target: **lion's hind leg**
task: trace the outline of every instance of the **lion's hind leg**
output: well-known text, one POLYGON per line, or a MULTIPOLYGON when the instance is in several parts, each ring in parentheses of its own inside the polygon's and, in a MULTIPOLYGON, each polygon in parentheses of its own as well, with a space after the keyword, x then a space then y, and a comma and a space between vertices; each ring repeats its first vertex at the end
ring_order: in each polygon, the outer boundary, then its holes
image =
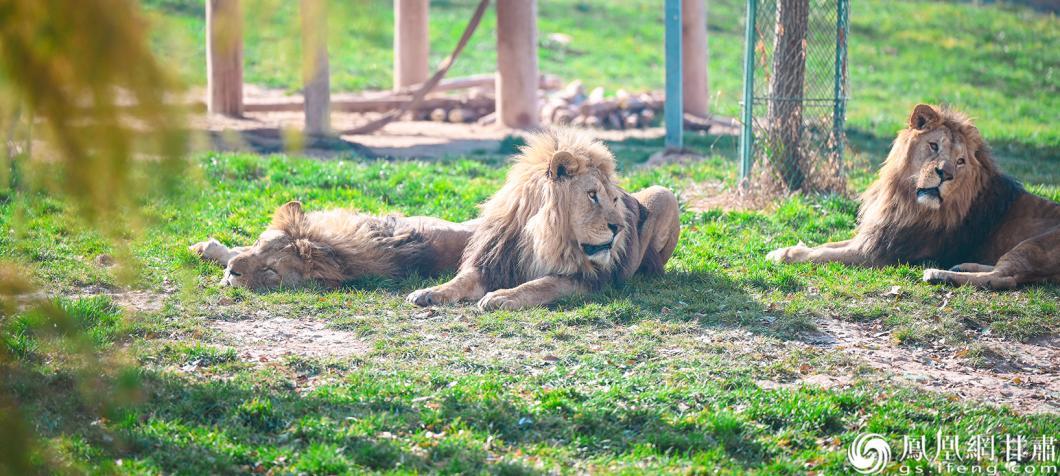
POLYGON ((954 272, 968 272, 985 273, 993 271, 995 267, 994 266, 975 263, 961 263, 963 264, 956 265, 950 268, 949 271, 954 272))
POLYGON ((943 283, 959 285, 969 284, 992 289, 1011 289, 1021 284, 1060 277, 1060 229, 1047 232, 1024 241, 1000 257, 996 265, 992 266, 973 263, 961 264, 954 267, 960 271, 946 271, 935 269, 924 270, 923 280, 932 283, 943 283))
POLYGON ((973 272, 947 271, 939 269, 925 269, 923 276, 923 281, 934 284, 972 285, 990 289, 1011 289, 1020 284, 1014 276, 1005 276, 995 270, 987 272, 973 272))

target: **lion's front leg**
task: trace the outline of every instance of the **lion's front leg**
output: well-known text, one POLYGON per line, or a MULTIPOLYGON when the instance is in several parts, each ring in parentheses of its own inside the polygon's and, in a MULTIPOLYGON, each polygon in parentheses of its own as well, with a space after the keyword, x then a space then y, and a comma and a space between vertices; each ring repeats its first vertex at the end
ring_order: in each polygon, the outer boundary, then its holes
POLYGON ((208 241, 200 242, 190 246, 189 250, 199 256, 204 260, 213 262, 223 267, 227 267, 229 261, 233 258, 247 249, 249 247, 236 247, 230 249, 215 239, 211 238, 208 241))
POLYGON ((680 208, 675 195, 668 189, 658 186, 653 186, 631 195, 649 212, 640 230, 640 250, 641 262, 637 271, 646 274, 662 274, 677 245, 680 233, 680 208))
POLYGON ((584 285, 571 278, 558 276, 546 276, 525 283, 514 288, 498 290, 486 294, 478 301, 478 307, 484 311, 503 309, 508 310, 515 310, 530 307, 547 305, 563 297, 585 291, 584 285))
POLYGON ((485 294, 485 289, 480 272, 474 269, 462 271, 450 281, 441 285, 412 292, 407 296, 406 301, 419 306, 426 306, 446 304, 464 300, 477 300, 485 294))
POLYGON ((838 262, 850 265, 857 265, 866 264, 870 261, 853 240, 846 240, 846 241, 830 243, 812 248, 800 242, 798 245, 777 249, 767 254, 766 259, 775 263, 819 263, 838 262))

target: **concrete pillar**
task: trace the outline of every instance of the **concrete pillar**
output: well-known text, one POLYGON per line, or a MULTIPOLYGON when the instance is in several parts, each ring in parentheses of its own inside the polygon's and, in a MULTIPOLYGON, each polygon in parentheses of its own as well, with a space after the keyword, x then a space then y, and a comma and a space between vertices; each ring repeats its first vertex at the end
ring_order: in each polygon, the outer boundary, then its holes
POLYGON ((238 117, 243 115, 243 46, 242 39, 243 19, 239 0, 206 0, 206 7, 207 101, 209 113, 238 117))
POLYGON ((536 22, 537 4, 536 0, 497 0, 497 47, 496 114, 501 124, 508 127, 525 129, 539 126, 539 111, 537 101, 537 91, 539 83, 536 22))
POLYGON ((394 0, 395 19, 394 48, 394 90, 399 89, 426 81, 429 76, 429 0, 394 0))

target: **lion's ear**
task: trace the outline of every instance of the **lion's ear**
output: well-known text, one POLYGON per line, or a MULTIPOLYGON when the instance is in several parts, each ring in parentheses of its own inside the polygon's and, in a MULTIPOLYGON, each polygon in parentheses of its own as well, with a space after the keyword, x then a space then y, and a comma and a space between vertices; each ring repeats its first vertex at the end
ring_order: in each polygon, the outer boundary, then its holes
POLYGON ((304 260, 319 260, 323 258, 331 258, 334 254, 334 249, 330 246, 326 244, 318 243, 312 241, 308 239, 298 239, 294 241, 294 246, 299 256, 304 260))
POLYGON ((561 180, 572 175, 576 167, 576 159, 570 152, 561 150, 554 153, 549 162, 548 171, 548 176, 553 180, 561 180))
POLYGON ((909 119, 909 127, 918 130, 923 130, 936 126, 941 120, 941 116, 937 110, 933 106, 926 104, 918 104, 915 107, 909 119))
POLYGON ((290 201, 277 209, 273 216, 272 222, 270 228, 282 230, 288 230, 292 227, 299 225, 305 216, 301 203, 297 201, 290 201))
POLYGON ((306 271, 308 277, 322 281, 329 286, 338 286, 343 280, 343 274, 339 256, 334 248, 327 244, 315 242, 305 239, 299 239, 294 241, 294 246, 299 256, 305 261, 307 266, 306 271))

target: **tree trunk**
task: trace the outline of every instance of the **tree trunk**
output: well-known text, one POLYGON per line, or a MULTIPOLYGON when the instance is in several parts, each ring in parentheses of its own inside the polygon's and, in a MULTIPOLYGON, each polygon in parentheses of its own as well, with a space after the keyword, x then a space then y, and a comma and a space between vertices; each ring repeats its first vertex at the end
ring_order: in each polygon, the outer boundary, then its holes
POLYGON ((793 191, 801 188, 805 179, 804 161, 800 149, 800 139, 802 131, 802 100, 804 89, 806 54, 805 47, 809 8, 808 0, 778 0, 778 7, 768 114, 768 123, 772 133, 770 143, 773 151, 771 163, 789 189, 793 191))
POLYGON ((330 79, 327 43, 327 0, 301 0, 302 69, 305 124, 304 132, 310 135, 327 134, 330 130, 330 79))
POLYGON ((537 127, 539 123, 539 110, 537 99, 539 82, 537 40, 537 0, 498 0, 496 4, 497 26, 497 43, 496 116, 501 124, 509 128, 530 129, 537 127))
POLYGON ((709 116, 708 62, 707 37, 707 0, 682 0, 682 30, 683 38, 682 53, 683 97, 684 113, 704 118, 709 116))
POLYGON ((430 77, 429 58, 429 0, 394 0, 395 19, 394 50, 394 89, 399 90, 425 81, 430 77))

